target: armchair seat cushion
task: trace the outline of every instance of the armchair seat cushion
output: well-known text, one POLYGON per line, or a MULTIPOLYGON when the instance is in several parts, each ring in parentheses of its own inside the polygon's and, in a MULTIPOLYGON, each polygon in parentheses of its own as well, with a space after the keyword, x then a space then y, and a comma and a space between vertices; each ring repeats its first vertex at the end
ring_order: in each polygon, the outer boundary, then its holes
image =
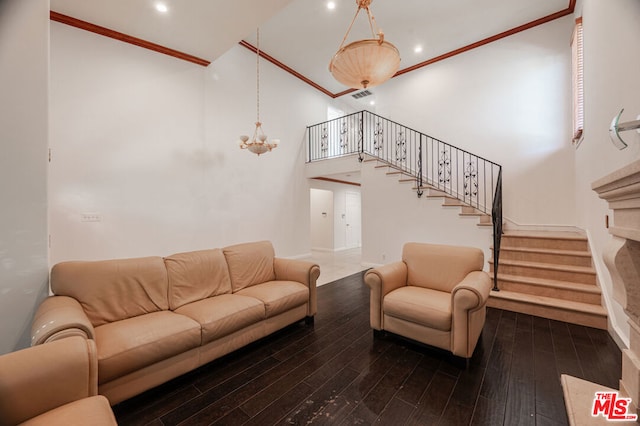
POLYGON ((235 294, 224 294, 191 303, 178 308, 175 312, 189 317, 201 324, 202 328, 202 345, 206 344, 214 340, 232 333, 265 319, 265 312, 263 303, 258 299, 235 294))
POLYGON ((301 283, 290 281, 271 281, 249 287, 235 293, 240 295, 252 297, 260 300, 264 304, 266 317, 270 318, 291 309, 302 305, 308 302, 309 298, 309 288, 301 283))
POLYGON ((385 315, 392 316, 407 321, 416 323, 431 328, 444 331, 450 331, 452 319, 451 304, 451 293, 426 288, 413 286, 405 286, 394 290, 389 293, 384 297, 383 308, 385 315))
POLYGON ((106 397, 100 395, 90 397, 74 401, 47 412, 21 423, 22 426, 50 426, 91 425, 98 426, 107 425, 112 426, 117 424, 109 402, 106 397))
POLYGON ((192 319, 169 311, 161 311, 126 319, 96 327, 95 332, 98 355, 99 384, 104 383, 145 367, 200 346, 201 340, 200 324, 192 319))

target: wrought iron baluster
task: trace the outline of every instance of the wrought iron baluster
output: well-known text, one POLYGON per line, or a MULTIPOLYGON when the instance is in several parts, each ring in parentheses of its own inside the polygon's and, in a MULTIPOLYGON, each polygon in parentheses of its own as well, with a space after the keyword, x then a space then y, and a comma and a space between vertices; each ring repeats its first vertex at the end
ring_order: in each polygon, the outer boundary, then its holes
POLYGON ((423 184, 422 171, 423 167, 422 162, 422 146, 423 148, 422 139, 421 135, 420 138, 418 147, 417 166, 417 195, 420 199, 423 194, 423 190, 422 188, 423 184))
POLYGON ((346 120, 341 121, 340 136, 340 140, 339 145, 340 149, 344 151, 345 147, 347 147, 348 143, 348 129, 347 125, 346 120))
POLYGON ((379 155, 379 151, 381 151, 383 146, 384 133, 382 124, 379 120, 378 122, 377 120, 375 129, 373 133, 374 137, 373 142, 373 148, 375 153, 379 155))
POLYGON ((321 128, 321 137, 320 148, 322 158, 327 156, 328 146, 328 133, 327 128, 326 126, 321 128))
POLYGON ((357 145, 358 159, 361 163, 364 159, 364 149, 363 145, 364 131, 363 126, 364 128, 363 119, 363 115, 364 114, 360 113, 358 119, 358 132, 357 145))
POLYGON ((470 200, 478 195, 478 189, 477 172, 475 164, 471 160, 466 163, 465 167, 464 178, 464 186, 463 184, 464 191, 464 195, 469 197, 470 200))
POLYGON ((447 149, 447 147, 442 149, 440 156, 440 160, 438 164, 438 177, 439 183, 444 185, 446 189, 446 184, 451 183, 451 165, 450 154, 447 149))
POLYGON ((396 141, 395 154, 395 158, 396 162, 400 162, 402 164, 406 163, 407 154, 406 143, 406 139, 403 131, 401 129, 398 133, 398 137, 396 141))

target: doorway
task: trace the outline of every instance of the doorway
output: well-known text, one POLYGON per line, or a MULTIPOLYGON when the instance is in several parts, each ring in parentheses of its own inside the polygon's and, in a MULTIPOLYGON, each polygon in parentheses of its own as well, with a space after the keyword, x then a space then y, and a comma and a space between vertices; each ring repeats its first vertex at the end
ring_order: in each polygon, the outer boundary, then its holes
POLYGON ((311 248, 315 250, 330 251, 334 251, 334 195, 333 191, 329 190, 310 188, 310 236, 311 248))
POLYGON ((345 192, 345 222, 346 220, 345 229, 346 233, 345 240, 345 245, 347 249, 361 247, 361 197, 359 192, 345 192))

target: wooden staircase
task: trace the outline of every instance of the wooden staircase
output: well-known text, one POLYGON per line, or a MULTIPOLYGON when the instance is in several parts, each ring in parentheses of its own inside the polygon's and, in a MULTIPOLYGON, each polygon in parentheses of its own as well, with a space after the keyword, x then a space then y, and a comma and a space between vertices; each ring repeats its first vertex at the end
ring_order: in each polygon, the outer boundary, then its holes
MULTIPOLYGON (((498 287, 501 291, 491 291, 488 306, 607 330, 607 314, 601 303, 601 291, 597 284, 597 276, 593 267, 586 236, 574 232, 518 231, 506 231, 502 237, 498 275, 498 287)), ((489 259, 490 269, 493 273, 493 260, 489 259)))
MULTIPOLYGON (((429 185, 425 184, 420 188, 415 185, 412 189, 415 191, 422 190, 427 198, 443 198, 442 207, 460 207, 459 217, 470 216, 478 218, 477 226, 485 226, 492 227, 492 222, 491 215, 486 214, 438 189, 429 185)), ((416 178, 391 165, 374 158, 366 158, 363 162, 370 162, 374 161, 378 162, 375 166, 376 169, 387 169, 386 175, 392 177, 397 177, 400 183, 416 183, 416 178)))
MULTIPOLYGON (((608 329, 607 313, 602 304, 601 291, 597 283, 597 276, 592 261, 586 236, 576 232, 518 231, 506 231, 502 237, 498 282, 499 291, 492 291, 488 302, 488 306, 601 329, 608 329)), ((385 162, 372 158, 366 158, 365 162, 376 161, 375 169, 386 170, 386 175, 397 178, 400 183, 414 184, 413 191, 422 190, 427 198, 443 198, 442 207, 460 208, 459 215, 479 217, 477 225, 492 228, 492 217, 438 189, 425 184, 419 189, 416 185, 416 178, 385 162)), ((493 259, 489 259, 490 271, 493 277, 493 259)))

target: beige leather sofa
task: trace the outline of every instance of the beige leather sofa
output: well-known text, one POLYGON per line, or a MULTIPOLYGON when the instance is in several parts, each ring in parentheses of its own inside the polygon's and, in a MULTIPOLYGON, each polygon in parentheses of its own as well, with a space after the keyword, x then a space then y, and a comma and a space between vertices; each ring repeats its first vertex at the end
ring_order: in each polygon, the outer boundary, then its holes
POLYGON ((43 302, 36 313, 32 327, 32 345, 76 335, 95 340, 97 348, 99 393, 106 396, 112 405, 194 369, 286 326, 306 318, 311 322, 316 312, 316 281, 320 273, 318 265, 305 261, 276 258, 270 241, 234 245, 226 248, 179 253, 166 257, 152 257, 99 261, 78 261, 58 263, 51 270, 51 291, 55 294, 43 302))
POLYGON ((490 275, 483 271, 484 253, 476 248, 418 243, 406 243, 403 248, 402 260, 369 270, 365 275, 364 281, 370 288, 370 323, 373 330, 384 330, 452 352, 454 355, 469 359, 472 355, 485 322, 486 304, 491 287, 490 275))
POLYGON ((105 397, 97 394, 97 379, 98 375, 94 341, 75 336, 71 338, 21 350, 0 356, 0 425, 60 426, 85 425, 104 426, 117 424, 108 401, 105 397))

